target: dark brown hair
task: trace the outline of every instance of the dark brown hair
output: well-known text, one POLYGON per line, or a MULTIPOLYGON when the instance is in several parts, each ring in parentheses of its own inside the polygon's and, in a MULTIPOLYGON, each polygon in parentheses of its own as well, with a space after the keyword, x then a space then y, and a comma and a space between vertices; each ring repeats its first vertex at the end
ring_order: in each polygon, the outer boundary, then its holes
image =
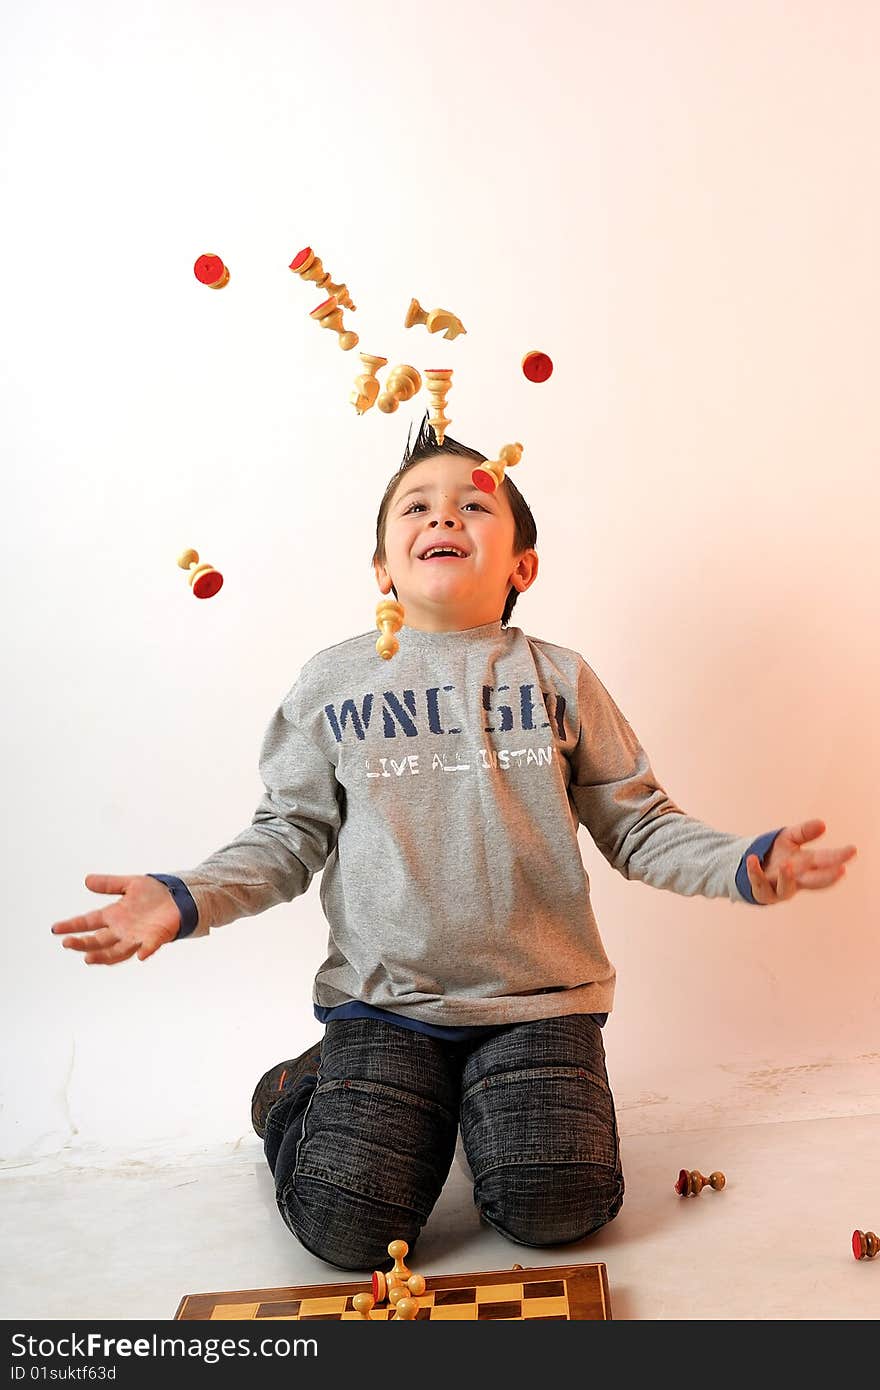
MULTIPOLYGON (((414 465, 439 454, 445 453, 471 459, 476 463, 485 461, 486 456, 446 435, 442 447, 438 444, 436 436, 426 414, 423 419, 415 443, 410 447, 411 426, 401 466, 388 482, 377 514, 376 543, 372 563, 385 563, 385 536, 387 517, 391 502, 401 478, 414 465)), ((506 472, 501 484, 510 505, 515 524, 514 553, 519 554, 536 546, 537 538, 536 524, 531 509, 506 472)), ((507 626, 519 592, 510 586, 501 619, 501 626, 507 626)), ((392 586, 392 591, 397 599, 397 591, 392 586)))

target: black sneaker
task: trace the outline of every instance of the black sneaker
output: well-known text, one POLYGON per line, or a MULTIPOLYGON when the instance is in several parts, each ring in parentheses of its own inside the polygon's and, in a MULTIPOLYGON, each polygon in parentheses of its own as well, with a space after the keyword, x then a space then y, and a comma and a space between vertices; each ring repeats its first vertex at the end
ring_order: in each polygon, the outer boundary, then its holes
POLYGON ((320 1062, 320 1042, 313 1045, 299 1057, 279 1063, 264 1074, 258 1083, 252 1096, 251 1115, 254 1130, 262 1140, 265 1136, 266 1119, 271 1108, 280 1098, 282 1093, 304 1075, 317 1073, 320 1062))

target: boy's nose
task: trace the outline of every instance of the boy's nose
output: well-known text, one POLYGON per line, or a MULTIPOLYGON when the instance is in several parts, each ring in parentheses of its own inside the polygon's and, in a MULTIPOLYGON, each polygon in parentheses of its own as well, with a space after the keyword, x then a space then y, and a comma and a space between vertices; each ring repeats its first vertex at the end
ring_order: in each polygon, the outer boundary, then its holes
MULTIPOLYGON (((458 523, 456 519, 452 517, 446 516, 442 518, 442 524, 448 527, 452 528, 456 527, 458 523)), ((433 527, 441 523, 439 517, 431 520, 430 525, 433 527)))

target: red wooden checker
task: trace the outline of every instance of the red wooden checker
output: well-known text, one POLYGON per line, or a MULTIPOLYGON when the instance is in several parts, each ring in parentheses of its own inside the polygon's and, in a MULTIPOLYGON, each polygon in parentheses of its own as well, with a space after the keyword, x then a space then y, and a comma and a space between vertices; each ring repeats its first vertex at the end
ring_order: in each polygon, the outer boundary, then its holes
POLYGON ((206 254, 197 258, 194 267, 194 275, 202 283, 211 287, 216 284, 224 277, 225 267, 222 260, 218 255, 206 254))
POLYGON ((545 353, 538 351, 531 351, 525 355, 522 361, 522 370, 527 379, 536 383, 545 382, 553 372, 553 363, 551 358, 545 353))

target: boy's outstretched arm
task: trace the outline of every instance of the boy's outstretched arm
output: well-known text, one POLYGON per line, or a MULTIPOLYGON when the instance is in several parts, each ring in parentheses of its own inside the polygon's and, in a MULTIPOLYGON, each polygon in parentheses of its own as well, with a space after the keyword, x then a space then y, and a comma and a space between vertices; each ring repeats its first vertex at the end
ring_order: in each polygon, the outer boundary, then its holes
POLYGON ((826 827, 821 819, 811 819, 799 824, 783 828, 776 837, 763 866, 757 857, 751 854, 747 861, 747 870, 753 895, 759 904, 770 905, 787 900, 801 889, 825 889, 845 877, 845 863, 857 854, 857 846, 849 845, 839 849, 805 850, 806 843, 824 834, 826 827))
POLYGON ((63 937, 62 946, 85 954, 85 964, 117 964, 129 959, 136 953, 139 960, 145 960, 177 935, 180 921, 179 911, 168 889, 152 877, 141 875, 118 875, 90 874, 85 877, 86 887, 97 893, 120 896, 118 901, 84 914, 54 923, 51 928, 52 933, 63 937))

